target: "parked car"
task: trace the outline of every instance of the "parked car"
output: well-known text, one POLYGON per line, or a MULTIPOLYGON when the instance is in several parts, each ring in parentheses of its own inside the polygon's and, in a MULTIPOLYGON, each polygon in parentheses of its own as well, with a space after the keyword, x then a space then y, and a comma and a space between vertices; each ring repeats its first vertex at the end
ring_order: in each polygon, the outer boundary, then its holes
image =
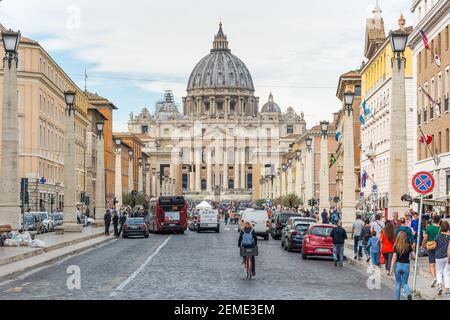
POLYGON ((247 210, 243 212, 242 216, 242 220, 246 222, 250 222, 253 226, 253 228, 255 231, 256 235, 264 238, 264 240, 269 240, 269 236, 270 220, 268 219, 267 212, 266 210, 247 210))
POLYGON ((54 223, 48 212, 37 212, 36 215, 37 213, 40 217, 44 226, 45 232, 52 232, 54 229, 54 223))
POLYGON ((45 228, 41 218, 40 215, 31 213, 25 213, 23 216, 23 230, 26 231, 35 231, 38 233, 43 233, 45 232, 45 228))
POLYGON ((287 230, 285 235, 282 241, 282 247, 286 250, 290 252, 295 250, 297 251, 301 251, 304 238, 306 234, 312 223, 304 222, 295 222, 294 224, 290 225, 288 230, 287 230))
POLYGON ((272 237, 272 238, 277 240, 281 239, 282 231, 286 224, 289 218, 294 217, 301 217, 301 215, 299 214, 294 213, 290 212, 283 212, 276 214, 272 219, 270 225, 270 233, 272 237))
POLYGON ((53 226, 53 230, 55 226, 59 225, 59 219, 57 214, 55 213, 50 213, 49 216, 52 221, 53 226))
POLYGON ((146 238, 150 237, 149 236, 149 231, 145 222, 144 218, 139 217, 141 218, 127 218, 125 223, 124 223, 122 236, 123 238, 127 238, 129 236, 139 236, 139 235, 143 236, 146 238))
POLYGON ((289 230, 292 230, 293 226, 298 223, 301 222, 303 222, 309 224, 313 224, 317 221, 313 218, 304 217, 298 216, 293 216, 288 219, 285 226, 282 230, 281 239, 281 245, 283 248, 284 244, 284 238, 289 230))
POLYGON ((213 230, 217 233, 221 232, 220 231, 220 217, 218 213, 218 210, 202 209, 200 209, 197 216, 196 230, 199 234, 201 231, 208 230, 213 230))
POLYGON ((333 240, 330 236, 331 231, 337 226, 325 224, 318 224, 310 227, 305 236, 302 245, 302 257, 305 261, 308 256, 314 255, 317 256, 333 256, 333 240))

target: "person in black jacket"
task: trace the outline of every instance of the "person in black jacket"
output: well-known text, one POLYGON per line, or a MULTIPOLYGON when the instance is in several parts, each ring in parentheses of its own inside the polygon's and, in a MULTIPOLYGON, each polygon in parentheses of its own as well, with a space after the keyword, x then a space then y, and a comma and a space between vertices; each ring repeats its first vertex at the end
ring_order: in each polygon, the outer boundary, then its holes
POLYGON ((122 232, 123 228, 123 227, 127 219, 127 212, 123 211, 121 216, 120 217, 119 222, 120 224, 120 228, 118 234, 119 237, 122 232))
POLYGON ((346 231, 342 228, 342 221, 338 221, 336 229, 335 227, 331 232, 329 236, 333 238, 333 251, 334 263, 336 267, 339 261, 339 266, 342 267, 343 265, 344 252, 344 248, 345 240, 347 239, 347 235, 346 231))
POLYGON ((112 220, 114 229, 114 236, 118 237, 119 235, 118 229, 119 217, 117 211, 114 211, 112 220))
POLYGON ((109 209, 108 209, 105 214, 104 216, 105 230, 105 235, 109 235, 110 234, 109 232, 111 221, 111 213, 109 209))
MULTIPOLYGON (((238 242, 238 246, 239 248, 242 246, 249 248, 253 248, 257 246, 257 238, 255 230, 253 228, 252 224, 249 222, 245 222, 243 225, 243 229, 241 229, 241 230, 238 242), (252 242, 250 245, 246 243, 250 236, 251 236, 252 240, 252 242)), ((252 256, 252 276, 256 276, 255 267, 255 256, 252 256)), ((245 264, 245 256, 243 259, 243 264, 245 264)))

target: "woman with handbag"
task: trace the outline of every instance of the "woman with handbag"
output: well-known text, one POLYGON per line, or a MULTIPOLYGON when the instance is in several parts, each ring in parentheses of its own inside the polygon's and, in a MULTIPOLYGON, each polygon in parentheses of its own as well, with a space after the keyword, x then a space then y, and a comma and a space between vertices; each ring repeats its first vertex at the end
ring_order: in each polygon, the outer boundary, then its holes
POLYGON ((445 288, 445 294, 450 297, 450 267, 448 259, 448 251, 450 239, 449 224, 446 220, 441 223, 440 233, 436 236, 435 241, 437 243, 436 254, 436 269, 438 289, 438 295, 442 295, 443 291, 443 281, 445 288))
POLYGON ((430 272, 432 276, 432 280, 431 287, 435 287, 437 282, 436 277, 436 252, 437 244, 435 240, 436 236, 440 231, 440 223, 441 219, 438 215, 434 215, 432 220, 432 224, 427 227, 425 233, 422 245, 428 252, 429 264, 430 272))
POLYGON ((395 233, 393 225, 391 223, 387 223, 385 229, 381 231, 381 236, 380 240, 381 244, 381 252, 382 256, 384 259, 380 259, 381 264, 385 264, 386 269, 388 277, 390 274, 392 257, 394 252, 395 237, 395 233), (384 260, 385 263, 383 263, 383 260, 384 260))

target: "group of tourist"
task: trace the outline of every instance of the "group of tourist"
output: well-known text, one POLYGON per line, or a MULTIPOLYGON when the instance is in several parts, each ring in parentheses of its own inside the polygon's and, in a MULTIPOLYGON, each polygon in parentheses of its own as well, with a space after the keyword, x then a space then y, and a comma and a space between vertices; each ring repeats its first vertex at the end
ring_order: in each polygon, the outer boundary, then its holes
POLYGON ((419 214, 410 210, 400 218, 398 212, 394 212, 391 220, 382 219, 381 214, 376 214, 374 221, 364 220, 359 214, 352 228, 352 238, 354 242, 354 259, 362 259, 364 250, 366 261, 377 267, 384 265, 388 276, 395 275, 396 283, 396 298, 400 299, 401 288, 407 294, 408 299, 412 299, 412 292, 408 285, 411 260, 415 260, 416 244, 420 244, 421 252, 428 255, 430 269, 433 279, 430 287, 438 286, 438 295, 442 295, 445 288, 445 294, 450 296, 450 251, 449 242, 450 238, 449 223, 433 212, 423 216, 423 223, 419 234, 419 214))

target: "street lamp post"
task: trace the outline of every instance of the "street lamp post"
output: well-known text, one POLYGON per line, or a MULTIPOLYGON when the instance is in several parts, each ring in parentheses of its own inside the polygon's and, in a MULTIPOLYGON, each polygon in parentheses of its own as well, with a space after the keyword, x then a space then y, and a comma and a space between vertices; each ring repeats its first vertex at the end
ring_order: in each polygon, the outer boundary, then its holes
POLYGON ((95 187, 95 225, 100 227, 104 225, 103 217, 106 212, 105 203, 106 203, 105 182, 104 152, 104 137, 103 133, 104 127, 104 122, 100 121, 96 123, 97 135, 97 142, 96 146, 97 152, 97 158, 96 163, 97 165, 95 187))
POLYGON ((153 197, 157 196, 156 187, 156 170, 154 167, 152 170, 152 184, 151 193, 151 197, 153 197))
POLYGON ((117 203, 116 204, 118 208, 122 207, 122 151, 121 144, 122 146, 122 141, 119 137, 115 139, 116 148, 116 152, 115 171, 115 195, 117 203))
POLYGON ((405 71, 406 61, 404 54, 408 38, 408 33, 402 30, 389 33, 392 49, 394 53, 392 60, 392 91, 391 114, 390 155, 389 164, 390 168, 389 183, 390 191, 389 198, 388 213, 391 217, 393 212, 403 212, 409 208, 401 200, 401 196, 408 193, 408 172, 407 149, 407 132, 406 109, 405 76, 405 71), (397 63, 397 68, 394 67, 397 63))
POLYGON ((10 225, 15 231, 21 228, 20 186, 19 171, 19 133, 17 87, 17 75, 18 49, 20 41, 20 32, 15 32, 10 30, 2 32, 2 36, 5 53, 4 62, 3 100, 2 113, 1 159, 0 206, 0 214, 2 218, 2 224, 10 225))
POLYGON ((315 197, 314 196, 313 183, 314 178, 313 157, 312 147, 313 145, 313 140, 311 136, 308 136, 305 140, 306 147, 307 151, 306 156, 305 170, 306 174, 305 181, 305 195, 306 199, 304 200, 310 200, 315 197))
POLYGON ((302 156, 302 152, 301 150, 297 150, 296 153, 296 166, 295 185, 295 193, 300 197, 298 198, 302 198, 302 190, 301 183, 302 185, 303 172, 301 166, 302 166, 302 162, 301 160, 302 156))
POLYGON ((143 193, 143 159, 144 158, 140 157, 138 159, 138 191, 139 193, 143 193))
POLYGON ((128 192, 131 193, 134 189, 134 153, 133 149, 129 149, 128 152, 129 159, 128 178, 128 192))
POLYGON ((145 168, 146 186, 146 193, 150 198, 151 194, 150 175, 150 171, 151 167, 150 163, 146 163, 145 168))
POLYGON ((355 95, 353 91, 348 90, 344 94, 344 108, 345 112, 344 117, 344 133, 345 131, 343 146, 344 151, 343 164, 343 188, 342 211, 343 226, 350 229, 355 218, 355 195, 356 185, 354 152, 353 115, 353 104, 355 95))
POLYGON ((77 224, 77 215, 76 182, 75 151, 75 105, 76 91, 64 91, 66 106, 66 120, 65 137, 66 145, 64 161, 64 183, 65 187, 64 198, 64 215, 63 226, 64 232, 82 232, 82 225, 77 224))
POLYGON ((321 167, 320 174, 320 194, 319 207, 320 213, 323 209, 327 209, 329 206, 329 178, 328 155, 328 135, 329 121, 321 121, 320 126, 322 135, 321 140, 320 166, 321 167))

